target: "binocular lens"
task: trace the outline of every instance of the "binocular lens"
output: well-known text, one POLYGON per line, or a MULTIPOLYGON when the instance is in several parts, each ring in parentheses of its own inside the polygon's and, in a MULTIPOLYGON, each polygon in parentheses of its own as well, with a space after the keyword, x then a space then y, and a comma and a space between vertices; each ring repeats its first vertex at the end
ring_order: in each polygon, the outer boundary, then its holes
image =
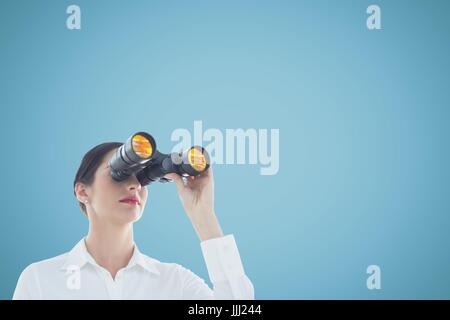
POLYGON ((132 137, 132 148, 135 153, 140 157, 144 159, 150 158, 152 156, 153 152, 153 148, 151 143, 149 139, 141 134, 137 134, 132 137))
POLYGON ((202 151, 195 147, 192 147, 188 152, 187 158, 189 163, 192 167, 194 169, 199 172, 200 172, 204 171, 207 165, 206 157, 202 151))
POLYGON ((117 181, 122 181, 126 179, 130 176, 145 168, 145 166, 152 158, 156 150, 156 144, 152 136, 144 132, 138 132, 128 139, 125 144, 118 148, 112 157, 109 162, 112 177, 117 181))

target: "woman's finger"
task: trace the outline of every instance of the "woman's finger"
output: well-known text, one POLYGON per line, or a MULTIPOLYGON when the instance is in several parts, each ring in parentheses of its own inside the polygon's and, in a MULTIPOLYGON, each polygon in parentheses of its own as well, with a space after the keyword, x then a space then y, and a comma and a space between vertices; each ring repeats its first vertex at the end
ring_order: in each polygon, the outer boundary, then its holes
POLYGON ((177 188, 179 191, 183 190, 184 186, 184 184, 182 178, 182 177, 175 173, 169 173, 171 174, 167 174, 163 177, 171 179, 176 183, 177 188))

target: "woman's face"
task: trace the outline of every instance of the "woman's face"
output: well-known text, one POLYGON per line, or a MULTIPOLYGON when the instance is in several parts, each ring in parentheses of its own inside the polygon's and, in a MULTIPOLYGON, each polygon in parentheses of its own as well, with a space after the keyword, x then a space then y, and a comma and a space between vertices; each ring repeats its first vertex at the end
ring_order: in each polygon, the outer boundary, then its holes
POLYGON ((86 192, 88 196, 88 211, 89 215, 95 215, 95 220, 106 221, 116 224, 124 224, 136 221, 140 218, 144 210, 147 198, 148 192, 146 187, 142 187, 137 179, 134 175, 123 181, 118 182, 113 179, 110 174, 110 169, 108 165, 109 160, 116 150, 116 148, 107 154, 98 168, 95 174, 94 180, 91 185, 86 187, 86 192), (137 202, 132 201, 133 199, 137 202))

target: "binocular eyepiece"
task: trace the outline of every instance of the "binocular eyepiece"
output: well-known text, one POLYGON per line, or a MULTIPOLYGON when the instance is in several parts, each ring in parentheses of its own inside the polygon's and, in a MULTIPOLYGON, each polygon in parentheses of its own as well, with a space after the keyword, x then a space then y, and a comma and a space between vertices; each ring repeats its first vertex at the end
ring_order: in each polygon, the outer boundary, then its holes
POLYGON ((117 181, 121 181, 126 180, 130 175, 135 175, 142 187, 156 181, 165 182, 169 181, 163 176, 169 173, 176 173, 182 176, 196 176, 206 171, 210 165, 210 159, 206 150, 202 147, 198 146, 194 146, 190 148, 185 152, 165 154, 158 151, 156 146, 156 142, 151 135, 145 132, 138 132, 133 135, 120 147, 116 151, 109 161, 110 172, 113 179, 117 181))

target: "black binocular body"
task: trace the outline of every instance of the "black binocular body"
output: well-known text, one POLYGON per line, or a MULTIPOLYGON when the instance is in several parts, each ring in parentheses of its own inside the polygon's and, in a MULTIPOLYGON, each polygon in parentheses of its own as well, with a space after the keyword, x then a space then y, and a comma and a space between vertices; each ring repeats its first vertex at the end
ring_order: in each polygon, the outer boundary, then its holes
POLYGON ((175 173, 184 176, 196 176, 206 171, 210 165, 210 157, 204 148, 200 146, 194 146, 185 151, 169 153, 169 154, 162 153, 157 150, 156 143, 153 137, 149 134, 145 132, 138 132, 133 135, 120 147, 116 151, 109 161, 110 172, 113 179, 117 181, 122 181, 134 174, 143 187, 155 181, 164 182, 169 180, 163 177, 169 173, 175 173))

